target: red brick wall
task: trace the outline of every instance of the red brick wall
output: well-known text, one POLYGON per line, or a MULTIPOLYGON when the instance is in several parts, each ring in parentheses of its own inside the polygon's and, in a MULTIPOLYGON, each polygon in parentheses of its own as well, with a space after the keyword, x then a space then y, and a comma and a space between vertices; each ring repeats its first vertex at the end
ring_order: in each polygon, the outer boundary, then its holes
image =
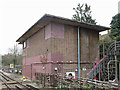
MULTIPOLYGON (((74 27, 68 25, 64 25, 64 30, 65 28, 64 35, 64 39, 58 38, 52 38, 52 56, 53 54, 52 60, 54 56, 56 58, 62 57, 61 58, 59 61, 68 62, 73 61, 77 61, 77 32, 74 27)), ((78 66, 74 64, 73 66, 73 64, 69 65, 70 64, 65 64, 64 63, 63 68, 76 67, 78 66)), ((67 71, 63 69, 63 73, 64 73, 67 71)), ((71 71, 76 71, 74 70, 68 70, 71 71)))
MULTIPOLYGON (((33 63, 46 62, 52 59, 51 58, 50 50, 51 52, 50 47, 50 39, 45 40, 45 28, 43 28, 41 29, 27 40, 29 40, 29 47, 28 47, 23 50, 23 75, 27 76, 27 77, 31 78, 31 71, 30 71, 31 69, 31 64, 33 63)), ((35 69, 33 70, 32 71, 38 71, 38 70, 43 72, 45 71, 42 71, 42 67, 41 66, 43 65, 39 64, 40 66, 40 68, 37 68, 37 65, 35 68, 34 65, 32 69, 35 69)), ((50 65, 48 69, 52 68, 50 67, 50 65)), ((32 76, 34 77, 34 73, 32 76)))
MULTIPOLYGON (((88 61, 92 63, 99 60, 99 52, 98 54, 99 50, 98 44, 99 36, 98 38, 99 34, 97 31, 93 30, 89 30, 84 28, 85 29, 81 28, 80 31, 81 35, 80 33, 81 41, 80 43, 81 47, 81 62, 88 62, 88 61)), ((81 68, 90 68, 94 65, 92 64, 85 64, 81 65, 81 68)), ((83 71, 82 76, 81 74, 82 77, 86 77, 87 73, 91 70, 89 69, 85 70, 87 71, 83 71)))
MULTIPOLYGON (((65 30, 64 35, 66 36, 64 36, 65 38, 64 39, 52 38, 52 54, 56 55, 54 57, 58 58, 60 57, 58 56, 62 57, 61 61, 62 60, 65 62, 76 61, 76 63, 78 59, 77 52, 78 52, 77 47, 78 49, 77 44, 78 44, 77 41, 77 28, 72 26, 66 25, 64 25, 65 30), (58 53, 57 54, 57 55, 54 54, 58 53), (59 53, 59 56, 58 55, 59 53)), ((98 50, 99 50, 98 45, 98 41, 99 37, 98 37, 99 35, 97 31, 93 30, 86 29, 84 28, 80 28, 80 58, 81 56, 80 61, 83 62, 92 62, 90 63, 97 61, 98 61, 99 57, 98 50)), ((81 70, 81 75, 82 77, 86 77, 87 73, 88 73, 92 66, 94 64, 81 64, 81 69, 83 68, 90 68, 85 71, 83 71, 81 70)), ((63 68, 71 68, 71 67, 73 68, 77 67, 77 64, 64 64, 63 68)), ((63 69, 64 73, 67 72, 75 72, 75 69, 66 69, 68 70, 63 69)), ((52 56, 51 58, 53 58, 52 56)), ((56 58, 55 60, 57 60, 56 58)))
MULTIPOLYGON (((51 23, 52 26, 48 26, 47 28, 48 31, 46 31, 46 27, 39 30, 39 31, 29 38, 29 47, 24 49, 23 52, 24 59, 23 60, 23 65, 27 65, 26 64, 30 65, 34 62, 43 62, 52 61, 56 62, 59 61, 68 62, 72 61, 73 62, 78 60, 77 57, 78 48, 77 47, 77 27, 72 26, 68 25, 59 24, 51 23), (59 26, 58 29, 54 25, 59 26), (53 29, 48 30, 50 28, 55 28, 53 29), (62 29, 60 33, 60 26, 61 30, 62 29), (57 31, 58 30, 59 30, 58 34, 57 31), (52 30, 54 31, 51 31, 52 30)), ((98 60, 98 37, 99 35, 97 31, 93 30, 86 29, 84 28, 80 28, 80 58, 81 62, 85 62, 90 61, 88 62, 93 62, 98 60)), ((33 65, 32 70, 34 73, 33 72, 32 75, 34 79, 34 75, 35 72, 50 73, 56 73, 54 70, 55 67, 59 68, 58 71, 58 73, 72 72, 75 72, 75 69, 63 69, 66 68, 73 68, 77 67, 77 64, 73 64, 55 65, 57 64, 51 65, 46 64, 45 66, 46 68, 47 69, 43 70, 43 65, 41 64, 36 64, 38 65, 33 65)), ((26 68, 28 69, 27 73, 25 67, 24 66, 23 73, 23 74, 27 75, 29 78, 31 74, 30 75, 31 69, 26 68)), ((81 76, 84 77, 86 76, 90 69, 85 70, 87 71, 81 71, 81 76)), ((82 63, 81 68, 91 67, 92 65, 87 64, 83 64, 82 63)))

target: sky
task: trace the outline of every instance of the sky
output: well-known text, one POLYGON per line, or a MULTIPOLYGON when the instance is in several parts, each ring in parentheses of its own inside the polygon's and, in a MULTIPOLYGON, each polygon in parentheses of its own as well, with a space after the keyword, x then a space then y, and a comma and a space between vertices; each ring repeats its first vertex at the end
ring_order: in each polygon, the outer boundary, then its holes
MULTIPOLYGON (((80 4, 86 3, 91 6, 92 15, 93 19, 96 19, 98 25, 100 25, 110 27, 110 23, 112 19, 113 16, 118 13, 118 1, 120 1, 120 0, 0 0, 0 54, 2 54, 3 55, 8 53, 8 49, 13 47, 16 43, 16 40, 25 32, 38 20, 45 14, 49 14, 57 16, 59 16, 71 19, 73 14, 75 13, 73 9, 75 7, 77 7, 78 3, 82 3, 80 4)), ((21 45, 18 46, 21 48, 21 45)))

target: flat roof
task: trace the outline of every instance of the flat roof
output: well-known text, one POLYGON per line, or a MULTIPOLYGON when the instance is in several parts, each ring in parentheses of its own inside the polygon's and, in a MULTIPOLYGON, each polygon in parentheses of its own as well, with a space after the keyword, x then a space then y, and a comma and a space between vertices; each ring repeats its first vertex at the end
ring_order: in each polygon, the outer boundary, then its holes
POLYGON ((99 32, 111 29, 108 27, 97 25, 88 24, 74 20, 69 19, 65 18, 52 15, 46 14, 41 18, 32 26, 17 40, 15 41, 18 42, 21 44, 27 39, 42 28, 51 22, 56 22, 69 25, 83 27, 81 28, 86 28, 96 30, 99 32))

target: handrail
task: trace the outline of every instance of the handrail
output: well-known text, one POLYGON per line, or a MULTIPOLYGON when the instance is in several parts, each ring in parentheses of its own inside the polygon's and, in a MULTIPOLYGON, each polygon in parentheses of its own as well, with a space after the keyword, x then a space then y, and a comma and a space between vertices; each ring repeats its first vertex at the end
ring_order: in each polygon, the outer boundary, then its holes
MULTIPOLYGON (((116 44, 115 43, 115 42, 111 43, 108 48, 107 51, 107 56, 105 57, 101 59, 101 60, 96 63, 96 65, 94 65, 94 66, 90 71, 87 76, 87 78, 93 77, 91 75, 94 71, 94 70, 98 69, 98 67, 102 67, 104 65, 100 66, 98 66, 102 63, 104 62, 102 61, 108 61, 106 62, 107 64, 110 60, 106 58, 106 57, 110 58, 110 57, 114 58, 112 57, 116 54, 114 53, 119 50, 120 50, 120 48, 119 48, 118 47, 120 47, 120 42, 120 41, 116 41, 116 43, 116 44), (115 44, 116 45, 116 47, 117 48, 119 49, 116 49, 116 50, 115 52, 115 44)), ((97 73, 94 73, 96 74, 101 70, 103 69, 101 68, 99 68, 100 70, 99 69, 97 73)))
POLYGON ((102 60, 98 61, 91 71, 88 73, 87 78, 89 78, 90 72, 91 74, 93 70, 94 71, 101 63, 104 59, 105 58, 107 57, 105 55, 105 57, 101 59, 102 60))

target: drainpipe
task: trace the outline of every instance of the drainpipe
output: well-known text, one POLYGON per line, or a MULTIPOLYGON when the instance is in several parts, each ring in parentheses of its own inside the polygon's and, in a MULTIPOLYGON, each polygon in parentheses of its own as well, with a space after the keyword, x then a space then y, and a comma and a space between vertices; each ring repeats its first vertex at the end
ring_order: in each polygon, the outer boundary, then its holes
POLYGON ((79 32, 79 26, 78 28, 78 79, 80 79, 80 47, 79 42, 80 44, 79 39, 80 41, 79 32))

